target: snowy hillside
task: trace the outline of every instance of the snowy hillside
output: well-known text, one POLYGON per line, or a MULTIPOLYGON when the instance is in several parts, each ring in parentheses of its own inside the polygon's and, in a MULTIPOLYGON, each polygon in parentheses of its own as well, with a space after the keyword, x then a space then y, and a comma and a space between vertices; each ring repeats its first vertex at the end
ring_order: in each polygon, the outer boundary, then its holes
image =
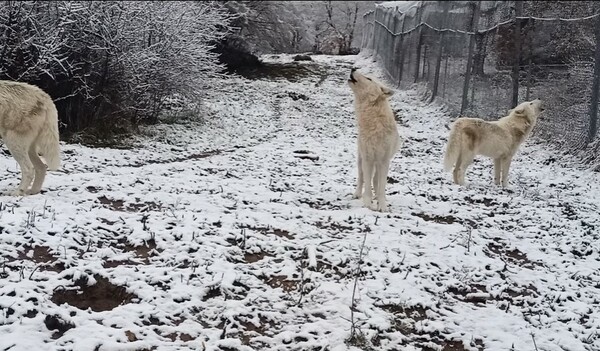
MULTIPOLYGON (((509 190, 492 186, 491 161, 479 158, 467 174, 468 187, 454 186, 440 164, 450 121, 442 107, 421 102, 417 91, 398 91, 391 99, 405 143, 392 163, 387 191, 391 214, 382 214, 363 208, 360 200, 351 200, 356 175, 355 126, 351 92, 346 82, 351 66, 383 78, 378 65, 365 56, 315 56, 315 63, 294 64, 290 56, 266 56, 265 61, 293 66, 297 76, 255 79, 233 78, 216 85, 204 123, 149 127, 137 148, 126 150, 89 148, 64 144, 62 171, 49 173, 43 194, 22 198, 0 197, 0 350, 323 350, 511 350, 586 351, 600 350, 600 174, 580 169, 545 145, 529 139, 514 159, 509 190), (353 317, 357 330, 353 345, 348 344, 353 317)), ((16 187, 19 175, 16 162, 4 153, 0 159, 0 189, 16 187)))

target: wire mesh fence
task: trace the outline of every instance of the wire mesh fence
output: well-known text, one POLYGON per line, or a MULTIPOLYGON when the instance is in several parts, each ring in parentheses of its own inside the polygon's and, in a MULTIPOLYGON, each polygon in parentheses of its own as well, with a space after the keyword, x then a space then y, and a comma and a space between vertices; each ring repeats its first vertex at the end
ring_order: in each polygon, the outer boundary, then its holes
POLYGON ((524 1, 407 1, 392 7, 380 5, 363 16, 365 23, 361 49, 372 52, 399 88, 426 87, 426 99, 443 101, 454 116, 472 116, 491 120, 503 116, 520 102, 539 98, 545 101, 547 111, 533 134, 559 145, 567 151, 584 151, 589 162, 600 161, 600 139, 597 132, 598 89, 600 78, 600 15, 600 5, 595 1, 579 2, 560 1, 554 2, 524 1))

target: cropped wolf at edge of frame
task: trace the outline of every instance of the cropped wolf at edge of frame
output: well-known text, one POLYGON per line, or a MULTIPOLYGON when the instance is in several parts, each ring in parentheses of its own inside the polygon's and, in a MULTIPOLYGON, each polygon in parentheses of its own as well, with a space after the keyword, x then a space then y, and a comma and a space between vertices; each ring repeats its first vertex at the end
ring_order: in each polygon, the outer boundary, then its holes
POLYGON ((0 135, 11 154, 17 162, 21 170, 21 180, 16 190, 4 193, 8 195, 18 196, 36 194, 40 192, 46 175, 46 165, 38 155, 42 154, 47 164, 49 170, 57 170, 60 166, 60 150, 58 124, 58 115, 56 107, 50 96, 38 87, 25 83, 12 81, 0 80, 0 135))

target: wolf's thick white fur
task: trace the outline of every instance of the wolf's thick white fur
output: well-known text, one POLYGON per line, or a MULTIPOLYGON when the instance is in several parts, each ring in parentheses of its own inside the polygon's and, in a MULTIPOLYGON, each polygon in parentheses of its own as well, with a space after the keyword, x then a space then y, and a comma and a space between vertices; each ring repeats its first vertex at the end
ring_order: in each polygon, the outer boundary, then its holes
POLYGON ((444 157, 444 170, 449 172, 454 166, 453 177, 454 184, 464 185, 466 171, 476 155, 482 155, 494 159, 494 183, 504 187, 508 186, 508 174, 512 159, 521 144, 526 140, 536 123, 539 116, 544 109, 541 100, 537 99, 532 101, 524 102, 510 111, 509 115, 498 120, 489 122, 478 118, 459 118, 454 122, 450 132, 449 138, 444 157))
POLYGON ((0 80, 0 135, 11 154, 20 166, 22 177, 16 190, 7 192, 7 194, 16 196, 39 193, 46 175, 46 166, 38 154, 42 155, 47 163, 50 170, 57 170, 60 165, 60 157, 58 123, 58 117, 57 110, 50 96, 39 88, 29 84, 19 82, 0 80))
POLYGON ((383 212, 389 211, 385 195, 385 189, 390 163, 395 154, 399 150, 401 143, 394 115, 389 103, 388 98, 393 95, 393 91, 371 78, 367 77, 352 69, 348 83, 354 94, 354 103, 356 116, 358 124, 358 177, 356 190, 354 194, 355 198, 362 198, 365 206, 383 212), (374 190, 377 201, 377 206, 372 207, 373 194, 371 184, 374 190))

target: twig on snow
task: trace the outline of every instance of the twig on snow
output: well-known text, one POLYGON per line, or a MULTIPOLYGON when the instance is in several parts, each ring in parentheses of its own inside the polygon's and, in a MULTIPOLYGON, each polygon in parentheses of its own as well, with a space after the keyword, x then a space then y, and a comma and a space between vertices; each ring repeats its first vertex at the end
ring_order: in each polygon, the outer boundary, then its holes
POLYGON ((539 351, 535 340, 534 334, 532 331, 531 335, 535 349, 537 351, 539 351))
POLYGON ((470 227, 468 227, 468 237, 467 248, 467 252, 470 253, 470 247, 472 235, 472 228, 470 227))
POLYGON ((40 266, 41 265, 36 265, 30 274, 28 278, 30 281, 33 275, 40 266))
POLYGON ((354 316, 354 312, 356 304, 355 305, 356 297, 356 293, 358 281, 360 275, 362 262, 363 258, 363 253, 367 236, 367 232, 365 232, 362 243, 360 249, 357 268, 355 272, 353 291, 351 301, 352 306, 351 307, 351 334, 350 338, 353 339, 356 337, 356 329, 357 331, 356 322, 354 316))

